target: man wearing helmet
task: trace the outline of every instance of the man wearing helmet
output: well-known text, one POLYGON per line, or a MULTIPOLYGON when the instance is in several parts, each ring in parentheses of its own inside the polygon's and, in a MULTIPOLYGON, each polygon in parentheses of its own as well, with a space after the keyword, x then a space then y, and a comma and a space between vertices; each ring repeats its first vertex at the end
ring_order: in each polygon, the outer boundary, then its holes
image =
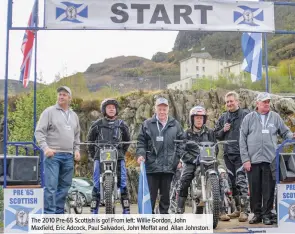
MULTIPOLYGON (((181 176, 178 190, 177 213, 184 213, 185 209, 185 204, 188 194, 188 189, 194 176, 194 173, 196 169, 197 162, 199 161, 198 156, 200 154, 199 149, 197 146, 191 144, 187 144, 184 149, 181 159, 183 163, 183 168, 181 176)), ((189 117, 189 128, 185 131, 184 135, 184 139, 197 142, 216 142, 214 131, 206 126, 207 116, 205 108, 201 106, 195 106, 190 110, 189 117)))
MULTIPOLYGON (((117 119, 119 108, 119 103, 114 99, 105 99, 101 104, 101 111, 104 117, 92 123, 87 136, 89 142, 97 142, 102 141, 107 142, 130 141, 130 136, 128 127, 123 120, 117 119)), ((127 152, 129 145, 125 144, 122 146, 118 146, 118 162, 117 166, 118 184, 118 188, 120 188, 121 194, 121 201, 123 210, 123 214, 129 214, 130 210, 129 197, 127 189, 127 176, 125 162, 125 153, 127 152)), ((88 150, 89 154, 94 160, 94 168, 93 177, 94 185, 92 193, 91 212, 96 215, 98 212, 100 200, 100 161, 99 163, 100 154, 99 150, 93 145, 89 145, 88 150)))

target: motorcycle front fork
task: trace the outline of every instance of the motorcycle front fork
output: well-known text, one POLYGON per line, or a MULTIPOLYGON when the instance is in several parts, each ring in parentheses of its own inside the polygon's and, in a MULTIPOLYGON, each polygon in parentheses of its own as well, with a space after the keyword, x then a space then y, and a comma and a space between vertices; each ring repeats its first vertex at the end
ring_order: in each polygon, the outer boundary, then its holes
POLYGON ((206 190, 205 177, 203 174, 201 177, 201 183, 202 195, 202 199, 205 205, 205 211, 207 215, 209 212, 209 207, 206 194, 206 190))

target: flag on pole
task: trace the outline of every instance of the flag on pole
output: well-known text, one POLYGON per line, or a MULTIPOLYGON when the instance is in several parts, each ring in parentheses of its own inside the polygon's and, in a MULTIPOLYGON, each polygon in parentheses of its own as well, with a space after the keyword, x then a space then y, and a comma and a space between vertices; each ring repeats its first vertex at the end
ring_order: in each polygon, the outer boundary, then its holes
POLYGON ((244 57, 242 68, 245 71, 251 74, 251 78, 252 82, 254 82, 262 79, 262 33, 243 33, 242 38, 242 49, 244 57))
POLYGON ((152 207, 151 203, 150 196, 149 188, 147 180, 146 171, 144 162, 141 162, 140 169, 140 174, 138 192, 138 213, 141 214, 152 214, 152 207))
MULTIPOLYGON (((242 49, 244 57, 243 63, 242 66, 242 70, 243 70, 251 74, 251 78, 252 82, 254 82, 262 79, 262 33, 243 33, 242 36, 242 49)), ((257 2, 261 0, 259 0, 246 0, 248 1, 257 2)))
MULTIPOLYGON (((35 32, 32 30, 27 29, 24 34, 23 41, 21 46, 21 50, 23 54, 23 59, 20 70, 20 80, 23 84, 23 87, 26 88, 29 82, 30 70, 31 62, 34 40, 35 32)), ((37 0, 35 0, 33 8, 29 18, 28 25, 28 27, 36 27, 37 25, 37 0)))

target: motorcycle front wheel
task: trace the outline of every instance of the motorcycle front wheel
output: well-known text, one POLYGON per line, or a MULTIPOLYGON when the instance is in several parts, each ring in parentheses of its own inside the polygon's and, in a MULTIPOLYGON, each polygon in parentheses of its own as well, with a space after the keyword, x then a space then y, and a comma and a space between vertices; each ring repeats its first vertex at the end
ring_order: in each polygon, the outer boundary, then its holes
POLYGON ((113 214, 114 212, 113 195, 113 176, 110 174, 105 174, 104 183, 104 190, 105 206, 105 210, 106 214, 113 214))
POLYGON ((206 181, 206 195, 208 203, 209 213, 209 214, 213 214, 213 228, 215 229, 217 227, 219 218, 220 210, 220 195, 219 180, 216 174, 210 174, 206 181))

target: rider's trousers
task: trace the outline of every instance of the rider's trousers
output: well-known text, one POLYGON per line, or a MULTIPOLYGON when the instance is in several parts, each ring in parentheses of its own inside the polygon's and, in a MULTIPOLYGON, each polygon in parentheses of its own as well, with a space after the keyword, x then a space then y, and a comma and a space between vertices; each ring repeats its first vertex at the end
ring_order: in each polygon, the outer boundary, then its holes
POLYGON ((247 179, 246 174, 242 167, 243 167, 240 154, 226 154, 224 155, 224 159, 228 172, 228 173, 232 187, 232 192, 234 197, 236 196, 247 197, 248 195, 248 183, 247 179))
MULTIPOLYGON (((127 184, 127 172, 125 162, 125 160, 118 160, 117 167, 117 177, 118 181, 117 186, 120 190, 121 195, 121 199, 123 210, 125 209, 129 209, 130 208, 128 191, 127 184)), ((93 179, 94 185, 92 193, 92 200, 97 202, 97 210, 100 202, 100 164, 99 160, 95 160, 94 162, 93 179)))
POLYGON ((183 197, 187 198, 188 194, 188 189, 192 180, 193 180, 194 174, 196 167, 196 165, 195 164, 183 163, 183 167, 178 190, 179 191, 178 195, 181 197, 183 197))

